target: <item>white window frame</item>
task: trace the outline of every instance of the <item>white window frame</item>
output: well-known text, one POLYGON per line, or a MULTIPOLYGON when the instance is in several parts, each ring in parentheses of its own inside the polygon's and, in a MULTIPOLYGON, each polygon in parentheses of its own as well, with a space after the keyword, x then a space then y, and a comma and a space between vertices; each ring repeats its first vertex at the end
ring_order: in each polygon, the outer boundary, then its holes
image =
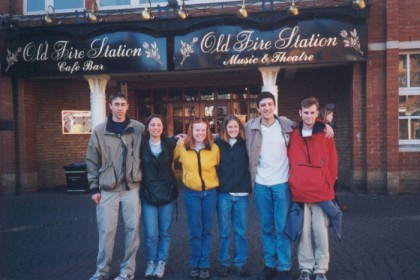
MULTIPOLYGON (((409 55, 420 55, 420 49, 419 51, 407 52, 400 52, 399 56, 405 56, 407 68, 407 82, 406 80, 407 86, 405 87, 399 87, 399 97, 404 96, 420 96, 420 87, 410 87, 410 68, 409 55)), ((399 139, 400 151, 420 151, 420 139, 399 139)), ((400 120, 409 119, 407 120, 415 119, 419 119, 420 121, 420 116, 398 116, 398 123, 400 123, 400 120)), ((408 134, 412 136, 410 122, 409 120, 408 130, 408 134)), ((399 128, 398 129, 398 133, 400 133, 399 128)))
MULTIPOLYGON (((98 8, 101 10, 112 10, 125 9, 142 7, 146 6, 147 2, 148 4, 147 0, 130 0, 130 4, 126 5, 122 5, 106 6, 101 6, 100 4, 100 0, 97 0, 98 8)), ((152 1, 153 3, 153 0, 152 1)))
POLYGON ((50 6, 54 7, 54 9, 55 13, 59 13, 74 12, 75 10, 79 10, 83 11, 85 9, 84 4, 85 6, 85 1, 82 1, 83 6, 69 9, 55 9, 54 2, 54 0, 44 0, 45 3, 43 11, 32 11, 34 12, 27 11, 27 4, 32 0, 24 0, 23 2, 24 6, 23 10, 23 14, 28 15, 33 15, 44 14, 47 12, 51 12, 51 8, 48 7, 50 6))
MULTIPOLYGON (((147 0, 130 0, 130 4, 126 5, 101 6, 99 0, 97 0, 98 10, 110 10, 127 9, 134 8, 145 7, 149 5, 147 0)), ((243 0, 189 0, 184 3, 188 6, 202 5, 205 4, 211 5, 227 3, 238 3, 238 6, 243 0)), ((29 0, 24 0, 24 9, 23 13, 26 15, 33 15, 44 14, 48 11, 48 7, 50 6, 54 7, 54 0, 45 0, 45 10, 41 11, 37 11, 31 12, 26 10, 27 4, 29 0)), ((70 9, 55 10, 56 13, 60 13, 73 12, 76 10, 89 10, 92 8, 83 6, 81 7, 70 9)), ((151 7, 155 8, 160 5, 162 6, 166 6, 167 1, 162 1, 157 4, 156 0, 151 0, 151 7)), ((182 0, 178 0, 178 5, 182 5, 182 0)))

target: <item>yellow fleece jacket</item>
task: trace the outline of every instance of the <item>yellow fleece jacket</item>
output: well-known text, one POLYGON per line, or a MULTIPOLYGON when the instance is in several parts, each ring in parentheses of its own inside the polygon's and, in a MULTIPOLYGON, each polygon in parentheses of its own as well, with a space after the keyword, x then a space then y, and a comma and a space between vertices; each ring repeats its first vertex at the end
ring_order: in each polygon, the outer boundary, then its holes
POLYGON ((220 154, 219 147, 215 144, 212 145, 211 149, 203 148, 198 152, 193 149, 186 149, 183 140, 176 147, 174 153, 174 161, 178 160, 182 165, 182 181, 185 186, 193 190, 199 191, 212 189, 218 187, 219 183, 216 169, 220 160, 220 154))

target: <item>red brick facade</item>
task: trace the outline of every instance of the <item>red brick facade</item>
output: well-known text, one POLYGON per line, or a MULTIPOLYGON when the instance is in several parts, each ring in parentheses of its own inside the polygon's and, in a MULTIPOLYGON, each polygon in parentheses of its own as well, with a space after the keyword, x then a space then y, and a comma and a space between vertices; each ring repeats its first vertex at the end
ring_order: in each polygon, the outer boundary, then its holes
MULTIPOLYGON (((399 143, 399 122, 398 118, 399 100, 398 67, 400 50, 399 43, 413 43, 414 48, 410 51, 420 51, 420 8, 416 0, 402 1, 380 0, 368 1, 370 8, 367 20, 369 49, 367 61, 340 66, 301 68, 290 79, 286 69, 281 69, 277 79, 279 94, 278 104, 279 114, 298 119, 298 112, 300 101, 309 96, 316 96, 322 104, 333 102, 336 106, 337 121, 336 138, 339 157, 339 182, 344 186, 356 191, 396 193, 420 191, 420 149, 407 152, 401 151, 399 143)), ((61 110, 90 110, 90 89, 87 80, 82 78, 42 79, 24 79, 14 81, 8 78, 0 78, 0 119, 3 128, 0 133, 0 194, 27 193, 34 192, 40 189, 67 184, 63 167, 68 164, 84 160, 86 146, 90 135, 62 135, 61 110)), ((178 86, 170 83, 150 84, 147 79, 137 79, 130 78, 127 83, 130 97, 130 115, 137 117, 137 112, 135 91, 148 88, 178 86)), ((0 5, 0 13, 22 15, 23 1, 3 1, 0 5)), ((257 77, 253 80, 246 80, 236 77, 230 83, 240 85, 245 83, 256 86, 262 86, 262 77, 257 77)), ((187 80, 183 86, 219 82, 210 75, 207 81, 202 80, 194 82, 194 73, 187 80)), ((120 85, 110 82, 105 90, 108 95, 118 90, 120 85)), ((86 1, 86 8, 90 9, 92 1, 86 1)), ((332 1, 316 1, 330 5, 332 1)), ((4 43, 0 36, 0 45, 4 43)))

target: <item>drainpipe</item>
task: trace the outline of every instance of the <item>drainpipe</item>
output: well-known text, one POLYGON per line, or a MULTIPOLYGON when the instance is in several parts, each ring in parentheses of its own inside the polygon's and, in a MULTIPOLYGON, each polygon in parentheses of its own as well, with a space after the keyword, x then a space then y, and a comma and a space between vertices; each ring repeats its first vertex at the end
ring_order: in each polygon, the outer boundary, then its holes
POLYGON ((16 78, 12 78, 12 85, 13 105, 13 109, 14 131, 14 142, 15 164, 15 195, 20 195, 22 192, 22 185, 20 173, 21 166, 20 145, 19 119, 19 94, 18 81, 16 78))

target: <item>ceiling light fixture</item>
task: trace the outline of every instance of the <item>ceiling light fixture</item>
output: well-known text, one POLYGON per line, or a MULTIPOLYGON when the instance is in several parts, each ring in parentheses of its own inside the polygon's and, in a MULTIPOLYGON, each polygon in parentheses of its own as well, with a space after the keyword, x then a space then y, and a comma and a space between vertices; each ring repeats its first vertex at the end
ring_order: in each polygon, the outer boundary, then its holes
POLYGON ((354 0, 353 3, 353 7, 359 9, 364 9, 366 6, 366 2, 363 0, 354 0))
POLYGON ((182 0, 182 4, 178 12, 178 16, 179 18, 184 20, 188 18, 189 15, 188 14, 185 8, 185 2, 186 1, 182 0))
POLYGON ((292 0, 292 3, 288 10, 288 13, 294 16, 300 15, 299 14, 299 10, 295 4, 295 2, 296 1, 292 0))
POLYGON ((94 22, 92 21, 97 21, 99 16, 98 15, 98 7, 96 2, 95 0, 92 4, 91 10, 87 13, 87 18, 88 20, 94 22))
POLYGON ((58 24, 61 24, 61 21, 59 20, 57 20, 54 7, 51 5, 49 5, 47 9, 46 14, 43 18, 44 22, 48 24, 50 24, 57 21, 58 24), (51 13, 50 14, 50 9, 53 12, 51 13))
POLYGON ((243 18, 247 18, 248 16, 248 11, 246 9, 245 4, 245 0, 243 0, 242 7, 238 10, 237 15, 238 17, 243 18))
POLYGON ((148 20, 153 19, 154 17, 151 12, 151 2, 152 1, 148 0, 149 7, 145 7, 144 11, 143 9, 142 15, 143 19, 148 20))

